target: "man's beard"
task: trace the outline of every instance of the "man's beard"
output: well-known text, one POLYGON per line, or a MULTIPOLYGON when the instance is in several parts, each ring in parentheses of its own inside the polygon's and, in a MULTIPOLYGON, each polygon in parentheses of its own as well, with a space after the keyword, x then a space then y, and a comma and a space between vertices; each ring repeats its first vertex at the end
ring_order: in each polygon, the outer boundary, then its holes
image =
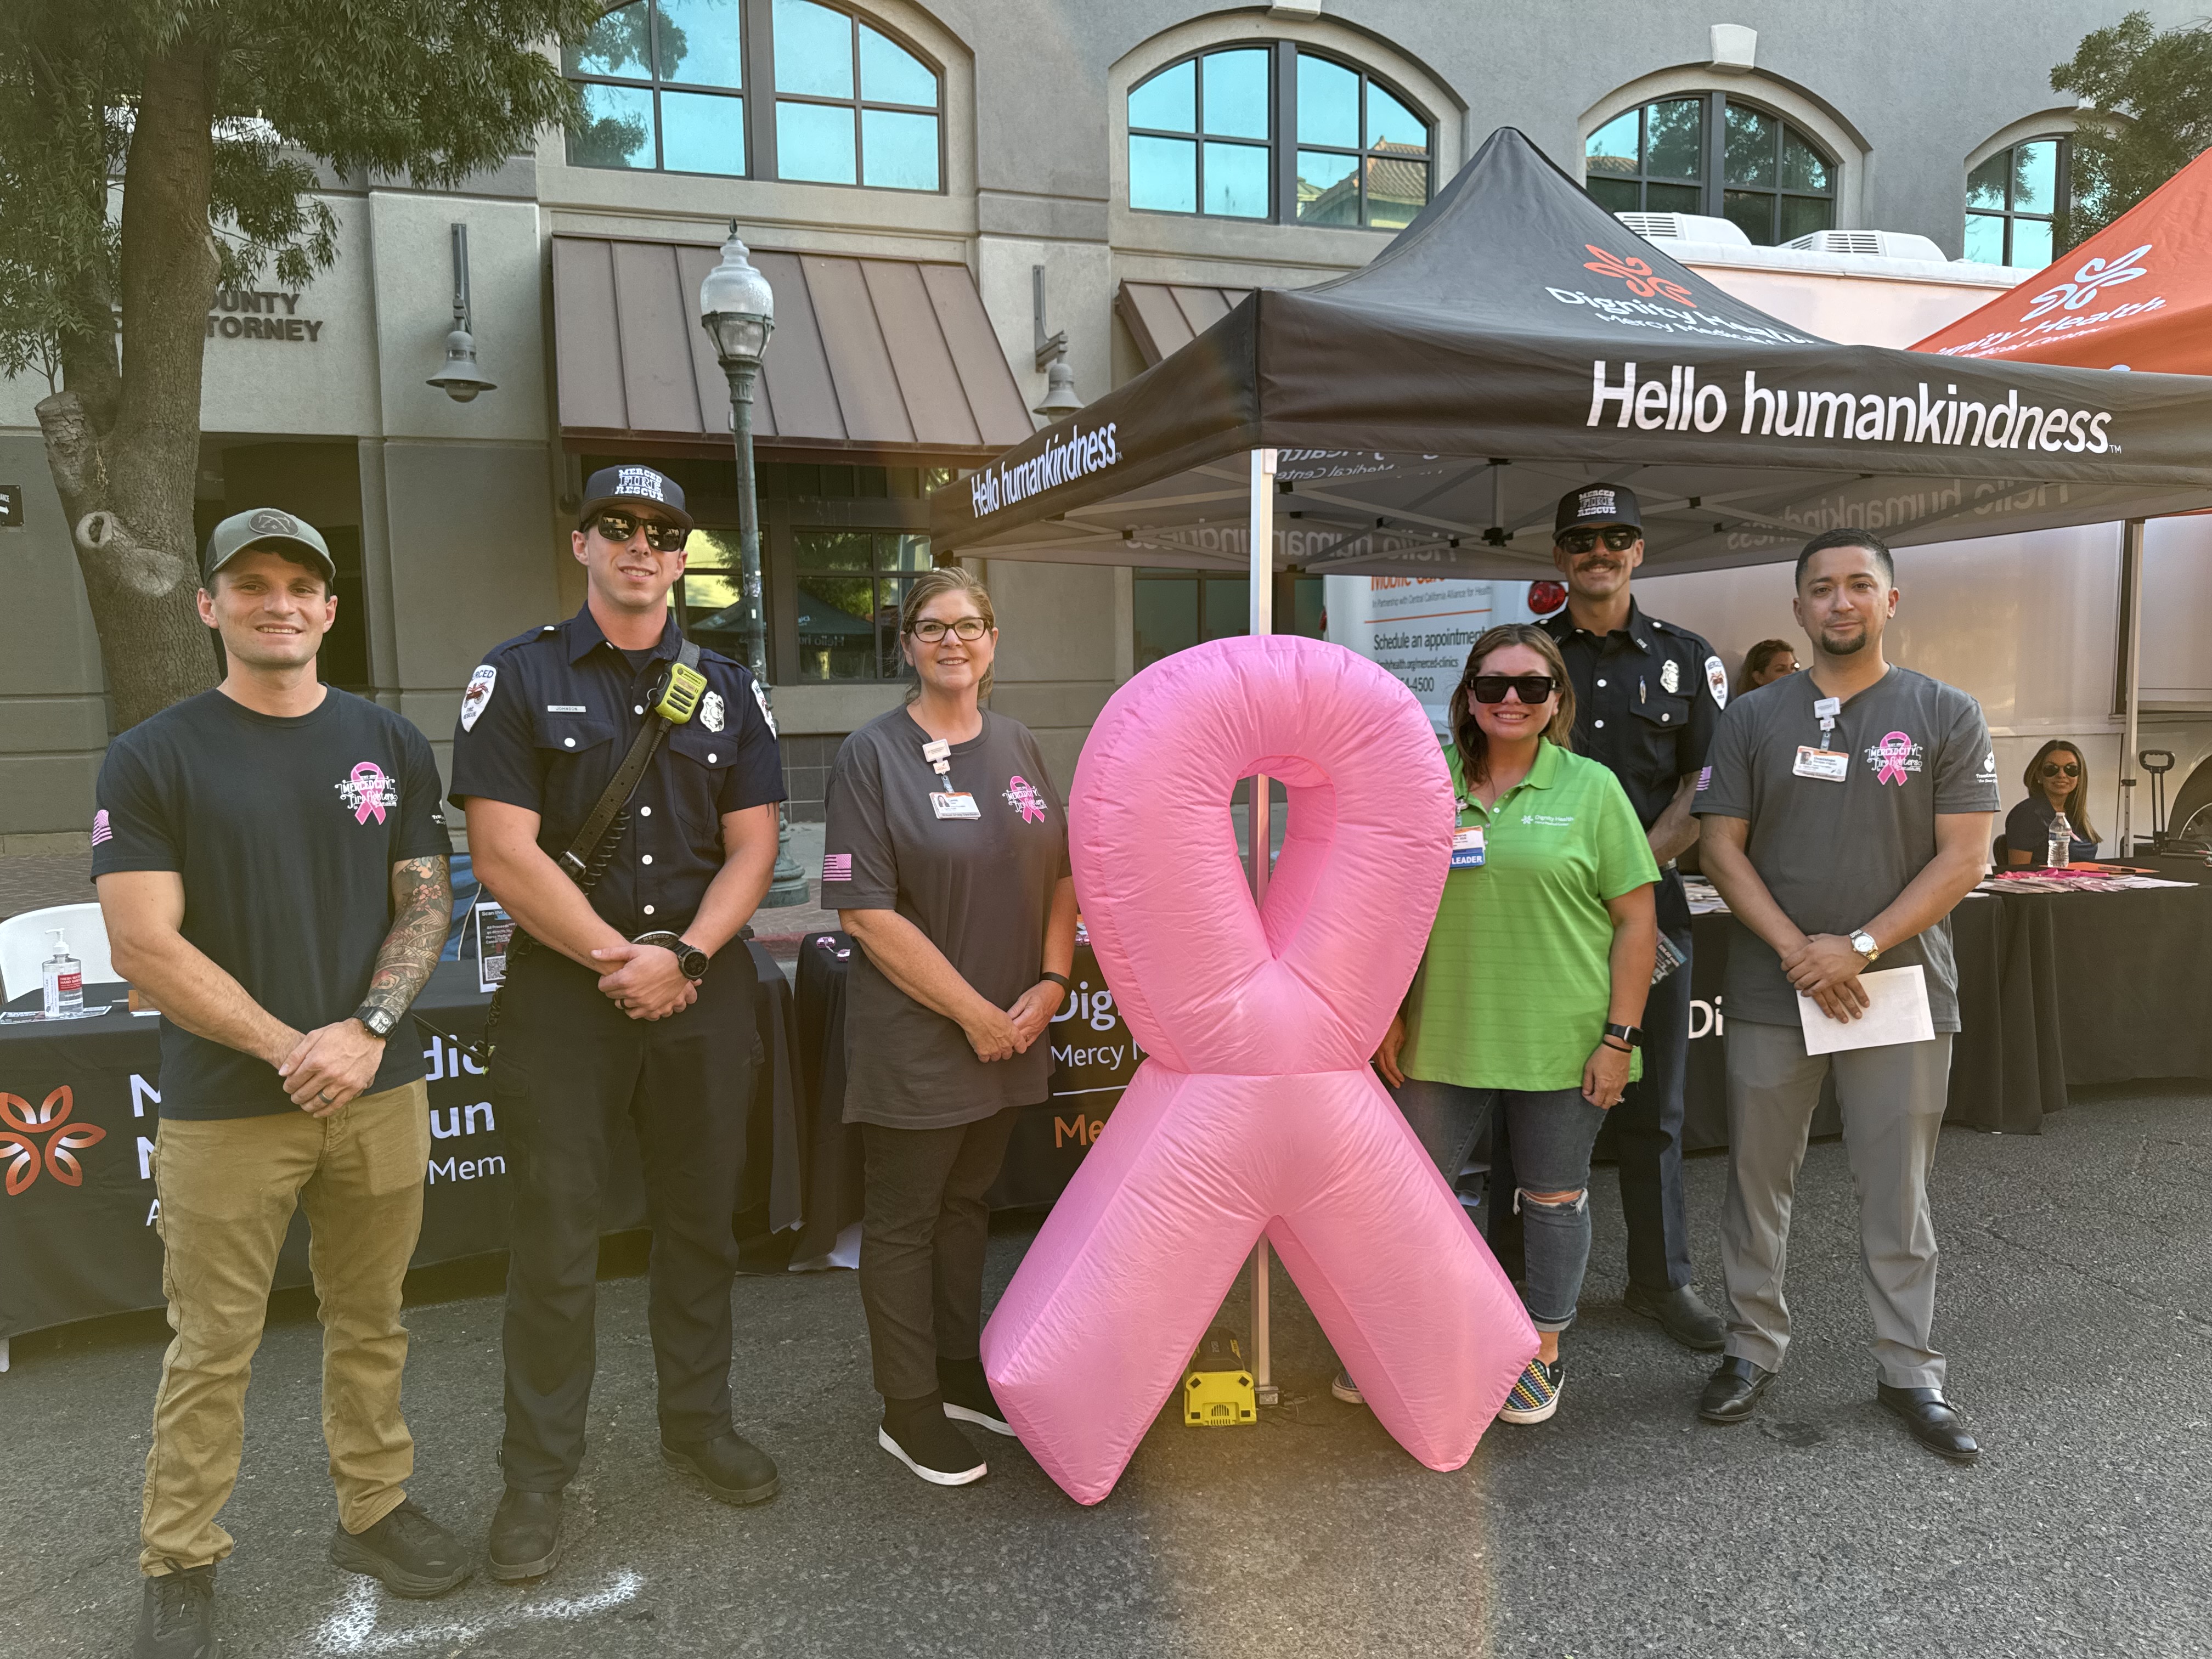
POLYGON ((1839 641, 1836 635, 1826 630, 1820 635, 1820 645, 1824 653, 1832 657, 1844 657, 1856 653, 1868 647, 1871 638, 1871 630, 1862 629, 1855 637, 1839 641))

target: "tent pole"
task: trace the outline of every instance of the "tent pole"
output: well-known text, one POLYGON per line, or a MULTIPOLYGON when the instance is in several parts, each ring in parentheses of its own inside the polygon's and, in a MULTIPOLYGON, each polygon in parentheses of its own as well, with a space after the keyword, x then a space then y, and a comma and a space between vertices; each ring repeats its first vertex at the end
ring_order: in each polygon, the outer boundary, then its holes
MULTIPOLYGON (((1277 452, 1268 447, 1250 451, 1249 524, 1249 633, 1255 637, 1273 633, 1273 506, 1277 452)), ((1269 1291, 1269 1246, 1264 1231, 1254 1249, 1251 1301, 1252 1364, 1256 1402, 1263 1407, 1279 1404, 1279 1392, 1272 1381, 1269 1291)), ((1272 807, 1268 778, 1261 774, 1252 778, 1248 817, 1248 860, 1255 904, 1264 900, 1270 869, 1272 845, 1272 807)))
POLYGON ((2132 810, 2136 778, 2140 717, 2140 659, 2141 603, 2145 520, 2135 518, 2125 522, 2124 538, 2120 653, 2124 705, 2123 750, 2118 775, 2119 858, 2125 862, 2133 859, 2132 810))

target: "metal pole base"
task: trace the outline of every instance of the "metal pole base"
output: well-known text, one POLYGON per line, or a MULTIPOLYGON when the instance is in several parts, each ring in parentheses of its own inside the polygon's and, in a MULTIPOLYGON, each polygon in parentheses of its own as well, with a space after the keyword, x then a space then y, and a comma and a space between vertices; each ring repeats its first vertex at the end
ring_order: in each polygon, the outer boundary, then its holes
POLYGON ((789 852, 790 828, 787 818, 780 808, 778 853, 771 877, 771 884, 758 908, 762 909, 781 908, 811 908, 814 902, 809 880, 789 852))

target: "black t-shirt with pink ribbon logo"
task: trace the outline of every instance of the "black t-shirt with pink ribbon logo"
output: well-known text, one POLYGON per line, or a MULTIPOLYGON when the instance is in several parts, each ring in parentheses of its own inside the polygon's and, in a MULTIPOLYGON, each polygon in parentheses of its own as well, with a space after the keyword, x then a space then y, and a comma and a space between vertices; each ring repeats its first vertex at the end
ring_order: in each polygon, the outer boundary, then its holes
MULTIPOLYGON (((346 1018, 365 998, 378 952, 392 924, 392 868, 402 860, 450 855, 452 843, 440 811, 441 785, 428 741, 398 714, 333 688, 313 713, 288 719, 261 714, 212 690, 163 711, 113 739, 100 772, 93 833, 93 876, 131 871, 177 871, 185 892, 182 935, 230 975, 270 1014, 303 1031, 346 1018)), ((185 1030, 166 1018, 161 1021, 161 1115, 178 1119, 235 1118, 295 1111, 272 1065, 185 1030)), ((410 1019, 392 1031, 370 1093, 403 1085, 423 1076, 422 1044, 410 1019)))

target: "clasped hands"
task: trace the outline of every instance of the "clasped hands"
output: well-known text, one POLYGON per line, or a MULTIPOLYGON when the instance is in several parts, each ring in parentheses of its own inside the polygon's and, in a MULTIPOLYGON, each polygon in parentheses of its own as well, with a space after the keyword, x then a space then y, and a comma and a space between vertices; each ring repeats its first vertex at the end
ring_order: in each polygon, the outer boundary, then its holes
POLYGON ((980 997, 971 1014, 961 1021, 963 1030, 980 1060, 988 1063, 1024 1053, 1043 1033, 1067 994, 1056 981, 1043 979, 1021 995, 1010 1009, 1003 1011, 980 997))
POLYGON ((292 1102, 314 1118, 326 1117, 364 1092, 377 1075, 386 1048, 386 1039, 371 1033, 359 1020, 350 1017, 297 1036, 276 1067, 292 1102))
POLYGON ((1861 1018, 1870 1000, 1858 977, 1868 964, 1865 957, 1844 936, 1823 933, 1805 939, 1793 949, 1779 953, 1780 966, 1796 990, 1814 1000, 1828 1017, 1842 1022, 1861 1018))
POLYGON ((596 961, 615 964, 598 980, 599 988, 633 1020, 659 1020, 687 1008, 697 1000, 697 985, 684 975, 677 953, 662 945, 626 941, 619 945, 592 949, 589 954, 596 961))

